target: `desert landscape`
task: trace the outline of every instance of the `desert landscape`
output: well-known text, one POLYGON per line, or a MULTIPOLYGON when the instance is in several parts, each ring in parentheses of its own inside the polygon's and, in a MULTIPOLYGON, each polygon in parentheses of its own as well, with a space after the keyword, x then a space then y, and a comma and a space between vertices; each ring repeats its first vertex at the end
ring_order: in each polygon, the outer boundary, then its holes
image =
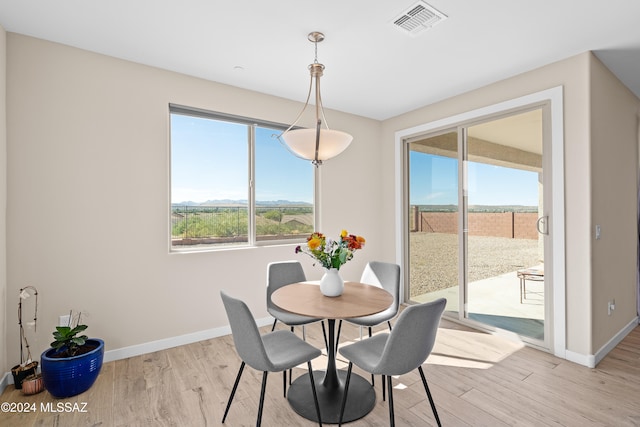
MULTIPOLYGON (((417 232, 410 234, 410 275, 411 297, 454 286, 458 286, 458 236, 454 234, 417 232)), ((468 244, 469 264, 469 281, 471 282, 499 275, 520 269, 532 267, 541 263, 541 258, 538 240, 477 236, 469 236, 468 244)))

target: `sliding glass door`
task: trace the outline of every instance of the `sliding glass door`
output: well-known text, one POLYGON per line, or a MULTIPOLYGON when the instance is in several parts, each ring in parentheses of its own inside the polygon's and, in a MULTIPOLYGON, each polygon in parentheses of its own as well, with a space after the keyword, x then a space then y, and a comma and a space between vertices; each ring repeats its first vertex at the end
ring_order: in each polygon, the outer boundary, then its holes
POLYGON ((408 267, 410 299, 416 302, 427 301, 442 297, 448 298, 446 315, 491 330, 509 331, 538 346, 547 348, 545 337, 545 307, 547 288, 544 265, 547 220, 544 214, 543 108, 536 108, 502 117, 461 125, 446 131, 413 138, 408 144, 408 192, 409 196, 408 267))

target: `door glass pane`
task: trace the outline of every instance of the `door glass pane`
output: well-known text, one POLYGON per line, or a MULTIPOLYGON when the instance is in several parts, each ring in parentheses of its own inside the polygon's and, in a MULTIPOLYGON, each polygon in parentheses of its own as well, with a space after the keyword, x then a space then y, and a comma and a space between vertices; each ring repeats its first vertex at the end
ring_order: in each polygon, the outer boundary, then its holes
POLYGON ((458 313, 459 267, 458 210, 458 139, 456 131, 436 136, 431 136, 409 144, 409 206, 409 277, 411 301, 420 302, 430 301, 442 297, 447 299, 446 311, 458 313))
POLYGON ((539 233, 536 228, 542 205, 542 119, 541 109, 473 126, 468 128, 467 137, 466 187, 467 203, 465 215, 467 224, 466 249, 467 287, 466 292, 467 318, 495 327, 538 340, 544 340, 544 235, 539 233))

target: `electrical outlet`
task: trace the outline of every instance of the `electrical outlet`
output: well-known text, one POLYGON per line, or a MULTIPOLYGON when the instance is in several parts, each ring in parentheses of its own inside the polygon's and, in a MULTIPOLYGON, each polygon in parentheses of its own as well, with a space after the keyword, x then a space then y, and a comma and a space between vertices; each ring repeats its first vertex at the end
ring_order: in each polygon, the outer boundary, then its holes
POLYGON ((615 309, 615 299, 608 302, 608 314, 610 317, 612 313, 615 309))
POLYGON ((60 315, 59 318, 58 326, 70 326, 70 315, 60 315))

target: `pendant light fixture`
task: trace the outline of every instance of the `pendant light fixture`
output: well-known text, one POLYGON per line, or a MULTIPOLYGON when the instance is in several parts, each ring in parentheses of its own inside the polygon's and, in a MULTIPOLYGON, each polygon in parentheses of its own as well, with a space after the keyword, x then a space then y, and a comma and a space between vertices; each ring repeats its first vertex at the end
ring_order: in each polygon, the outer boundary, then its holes
POLYGON ((317 167, 325 161, 338 155, 344 151, 352 141, 353 137, 345 132, 329 129, 324 113, 320 89, 320 78, 323 74, 325 66, 317 61, 317 44, 325 39, 324 34, 320 32, 313 32, 308 35, 308 40, 315 44, 315 55, 314 62, 309 65, 310 75, 310 81, 308 94, 304 107, 292 125, 282 133, 279 137, 293 153, 299 157, 310 160, 317 167), (301 128, 293 129, 302 116, 309 103, 315 81, 315 112, 316 124, 315 128, 301 128))

